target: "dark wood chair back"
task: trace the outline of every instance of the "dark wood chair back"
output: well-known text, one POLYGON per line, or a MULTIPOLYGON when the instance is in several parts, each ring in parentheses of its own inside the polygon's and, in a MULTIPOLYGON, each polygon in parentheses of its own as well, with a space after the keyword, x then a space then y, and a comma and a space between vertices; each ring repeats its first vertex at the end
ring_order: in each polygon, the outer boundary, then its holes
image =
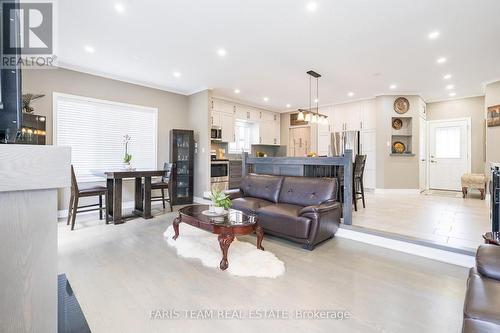
POLYGON ((71 189, 74 193, 78 193, 79 189, 78 190, 78 185, 73 165, 71 165, 71 189))
POLYGON ((171 180, 171 176, 173 164, 171 163, 165 162, 164 165, 165 174, 166 175, 162 176, 162 181, 166 183, 170 184, 171 180))
POLYGON ((356 155, 354 164, 353 173, 355 179, 358 178, 363 178, 364 171, 366 163, 366 160, 367 156, 365 155, 356 155))

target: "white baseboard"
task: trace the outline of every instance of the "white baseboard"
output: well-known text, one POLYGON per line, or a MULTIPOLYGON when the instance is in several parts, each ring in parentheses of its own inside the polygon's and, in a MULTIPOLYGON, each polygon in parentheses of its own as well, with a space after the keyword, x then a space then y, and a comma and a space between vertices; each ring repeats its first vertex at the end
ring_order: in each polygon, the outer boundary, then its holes
MULTIPOLYGON (((122 203, 122 208, 125 209, 130 209, 134 208, 135 204, 134 201, 128 201, 122 203)), ((64 210, 59 210, 58 213, 58 219, 67 218, 68 214, 68 210, 66 209, 64 210)), ((78 215, 89 214, 93 214, 91 213, 98 214, 98 211, 89 211, 91 212, 86 212, 78 213, 78 215)), ((162 205, 161 202, 152 202, 152 207, 159 205, 162 205)))
POLYGON ((469 268, 475 266, 475 258, 472 256, 429 247, 397 240, 387 238, 375 235, 355 231, 343 228, 339 228, 335 236, 337 237, 349 239, 369 244, 418 256, 460 266, 469 268))
POLYGON ((419 194, 422 192, 418 189, 391 189, 377 188, 374 190, 375 194, 419 194))

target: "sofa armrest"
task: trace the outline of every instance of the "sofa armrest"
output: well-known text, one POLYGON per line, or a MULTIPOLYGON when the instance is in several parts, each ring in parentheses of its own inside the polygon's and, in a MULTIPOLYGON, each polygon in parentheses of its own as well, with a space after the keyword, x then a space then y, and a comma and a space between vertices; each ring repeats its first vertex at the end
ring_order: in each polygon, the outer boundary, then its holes
POLYGON ((340 208, 340 203, 333 201, 327 201, 317 205, 307 206, 301 209, 299 213, 300 216, 307 214, 320 214, 338 208, 340 208))
POLYGON ((476 255, 476 264, 478 272, 486 277, 491 278, 496 280, 500 280, 500 246, 492 245, 481 245, 478 249, 476 255))
POLYGON ((230 200, 243 197, 243 194, 240 189, 234 189, 232 190, 228 190, 224 192, 225 195, 229 197, 230 200))

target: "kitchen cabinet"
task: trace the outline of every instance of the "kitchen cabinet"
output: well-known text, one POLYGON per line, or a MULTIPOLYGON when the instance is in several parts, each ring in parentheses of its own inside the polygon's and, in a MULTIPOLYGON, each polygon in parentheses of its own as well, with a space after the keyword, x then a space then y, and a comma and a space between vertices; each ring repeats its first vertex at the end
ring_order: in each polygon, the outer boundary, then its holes
POLYGON ((263 118, 259 123, 259 143, 267 145, 280 145, 280 115, 276 113, 272 112, 262 112, 263 118))
POLYGON ((310 127, 297 127, 295 128, 290 128, 289 137, 288 152, 288 156, 297 157, 305 157, 309 153, 310 147, 311 130, 310 127))
POLYGON ((375 104, 373 100, 356 102, 334 106, 333 117, 332 131, 336 132, 343 131, 357 131, 367 129, 375 129, 376 125, 376 121, 375 104))
POLYGON ((235 104, 230 102, 218 99, 212 99, 211 109, 214 111, 218 111, 224 113, 234 113, 235 108, 235 104))
POLYGON ((373 100, 362 101, 362 106, 361 110, 362 116, 361 120, 362 122, 362 130, 371 130, 376 128, 376 120, 375 101, 373 100))
POLYGON ((271 145, 275 144, 274 141, 275 137, 274 132, 275 128, 274 123, 273 121, 261 121, 259 124, 259 142, 260 144, 271 145))
POLYGON ((216 127, 221 127, 222 123, 222 118, 221 120, 222 113, 219 111, 212 110, 211 113, 211 126, 216 127))
POLYGON ((235 140, 235 122, 234 115, 231 113, 221 113, 220 120, 222 142, 234 142, 235 140))
POLYGON ((256 122, 260 121, 261 111, 251 107, 241 105, 237 105, 234 112, 235 114, 235 118, 240 120, 244 120, 252 122, 256 122))
POLYGON ((281 144, 281 115, 276 113, 274 116, 274 144, 279 145, 281 144))

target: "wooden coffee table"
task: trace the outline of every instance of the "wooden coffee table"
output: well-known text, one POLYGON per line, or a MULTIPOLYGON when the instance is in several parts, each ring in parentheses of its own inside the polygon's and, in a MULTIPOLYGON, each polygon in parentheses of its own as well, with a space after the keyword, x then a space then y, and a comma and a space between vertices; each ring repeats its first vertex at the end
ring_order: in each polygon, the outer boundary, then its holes
POLYGON ((209 209, 209 205, 191 205, 179 209, 179 217, 175 218, 173 225, 175 233, 172 239, 176 240, 179 235, 179 225, 181 222, 218 235, 218 239, 222 253, 222 259, 219 266, 222 271, 228 269, 228 260, 227 256, 229 247, 234 239, 235 235, 246 235, 255 232, 257 235, 257 249, 264 250, 261 244, 264 236, 263 229, 258 223, 257 217, 253 215, 248 215, 238 210, 230 209, 227 215, 220 217, 210 217, 201 213, 209 209))

